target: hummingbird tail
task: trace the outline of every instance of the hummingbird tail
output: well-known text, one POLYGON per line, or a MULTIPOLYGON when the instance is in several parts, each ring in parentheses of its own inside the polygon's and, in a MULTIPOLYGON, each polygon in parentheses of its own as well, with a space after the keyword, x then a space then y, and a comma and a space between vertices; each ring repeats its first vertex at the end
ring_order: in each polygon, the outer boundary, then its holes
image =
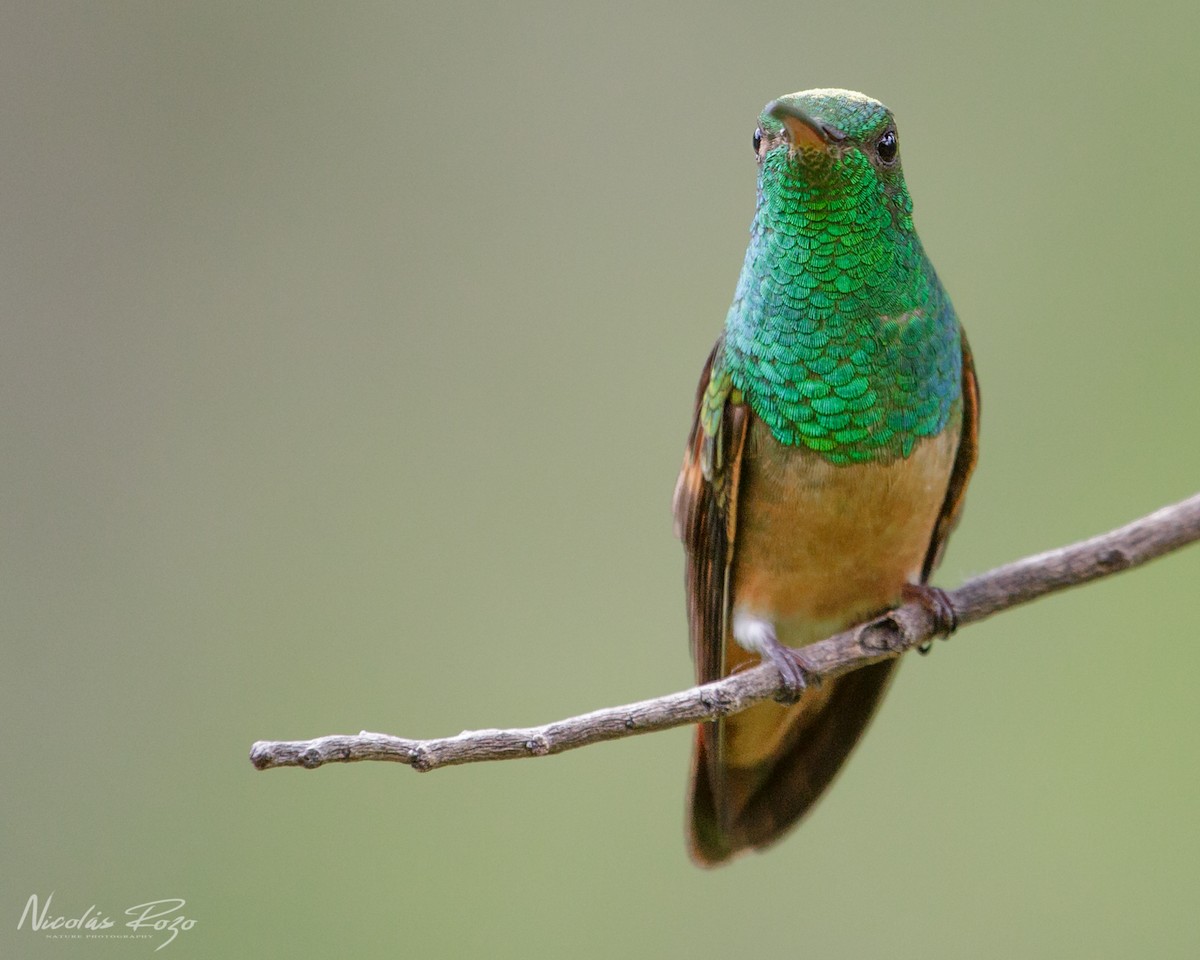
POLYGON ((781 714, 780 748, 761 760, 739 763, 730 728, 755 710, 774 708, 774 704, 759 705, 732 717, 698 726, 693 757, 688 851, 699 866, 715 866, 746 849, 760 849, 777 841, 806 814, 826 789, 867 726, 894 672, 895 659, 871 665, 831 681, 805 694, 798 703, 781 714))

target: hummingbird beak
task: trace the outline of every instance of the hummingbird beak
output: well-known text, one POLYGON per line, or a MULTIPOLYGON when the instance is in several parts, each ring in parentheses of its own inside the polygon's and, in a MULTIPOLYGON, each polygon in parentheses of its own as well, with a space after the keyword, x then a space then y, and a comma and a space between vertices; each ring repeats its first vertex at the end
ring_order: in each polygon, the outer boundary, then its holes
POLYGON ((815 148, 825 150, 832 144, 845 140, 847 135, 842 131, 811 116, 799 108, 781 100, 776 100, 767 105, 765 113, 778 120, 784 125, 793 148, 815 148))

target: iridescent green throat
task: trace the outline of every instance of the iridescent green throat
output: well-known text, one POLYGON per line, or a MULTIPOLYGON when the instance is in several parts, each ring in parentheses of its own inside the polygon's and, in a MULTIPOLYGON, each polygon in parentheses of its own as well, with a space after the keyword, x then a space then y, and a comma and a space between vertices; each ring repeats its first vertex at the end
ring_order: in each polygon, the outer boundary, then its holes
POLYGON ((887 185, 874 176, 869 162, 857 148, 840 155, 807 156, 810 165, 801 172, 784 147, 766 154, 760 171, 757 209, 745 261, 726 325, 723 365, 732 382, 782 445, 807 447, 837 465, 907 457, 919 438, 936 435, 946 426, 961 389, 961 340, 955 312, 922 248, 911 221, 911 201, 902 181, 887 185))

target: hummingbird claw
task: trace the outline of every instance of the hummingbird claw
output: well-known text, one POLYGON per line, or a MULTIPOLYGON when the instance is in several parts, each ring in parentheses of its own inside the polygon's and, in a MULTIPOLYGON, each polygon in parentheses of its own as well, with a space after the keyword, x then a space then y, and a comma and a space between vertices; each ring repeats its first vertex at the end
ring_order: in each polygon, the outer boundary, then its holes
POLYGON ((814 669, 798 650, 787 646, 775 640, 773 644, 768 645, 764 651, 764 656, 778 669, 786 688, 776 698, 779 703, 792 704, 797 703, 807 688, 820 685, 821 679, 814 669))
MULTIPOLYGON (((926 585, 907 584, 903 589, 902 596, 905 601, 915 603, 923 607, 931 616, 934 622, 934 634, 946 639, 956 631, 958 624, 957 612, 948 594, 940 588, 926 585)), ((922 655, 928 654, 932 648, 932 640, 927 640, 918 645, 917 650, 922 655)))
POLYGON ((819 675, 798 650, 782 643, 778 638, 774 624, 769 620, 735 610, 733 625, 733 636, 743 648, 759 654, 761 658, 772 663, 780 673, 785 688, 776 698, 780 703, 796 703, 808 686, 818 686, 821 679, 819 675))

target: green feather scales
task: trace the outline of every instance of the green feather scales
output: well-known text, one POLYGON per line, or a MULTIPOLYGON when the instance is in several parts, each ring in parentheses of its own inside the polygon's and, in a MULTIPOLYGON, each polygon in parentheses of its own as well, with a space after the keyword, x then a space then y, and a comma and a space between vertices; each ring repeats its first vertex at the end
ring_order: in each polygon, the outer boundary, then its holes
MULTIPOLYGON (((786 143, 766 153, 760 172, 757 209, 741 276, 726 324, 724 356, 714 378, 727 376, 782 445, 808 447, 836 465, 906 458, 919 438, 937 435, 946 425, 961 391, 961 340, 957 318, 912 225, 911 202, 898 166, 884 171, 868 154, 870 139, 890 123, 890 114, 878 103, 862 97, 863 103, 847 103, 803 104, 816 115, 836 120, 849 139, 831 149, 790 152, 786 143)), ((764 134, 771 131, 772 118, 763 116, 764 134)))

